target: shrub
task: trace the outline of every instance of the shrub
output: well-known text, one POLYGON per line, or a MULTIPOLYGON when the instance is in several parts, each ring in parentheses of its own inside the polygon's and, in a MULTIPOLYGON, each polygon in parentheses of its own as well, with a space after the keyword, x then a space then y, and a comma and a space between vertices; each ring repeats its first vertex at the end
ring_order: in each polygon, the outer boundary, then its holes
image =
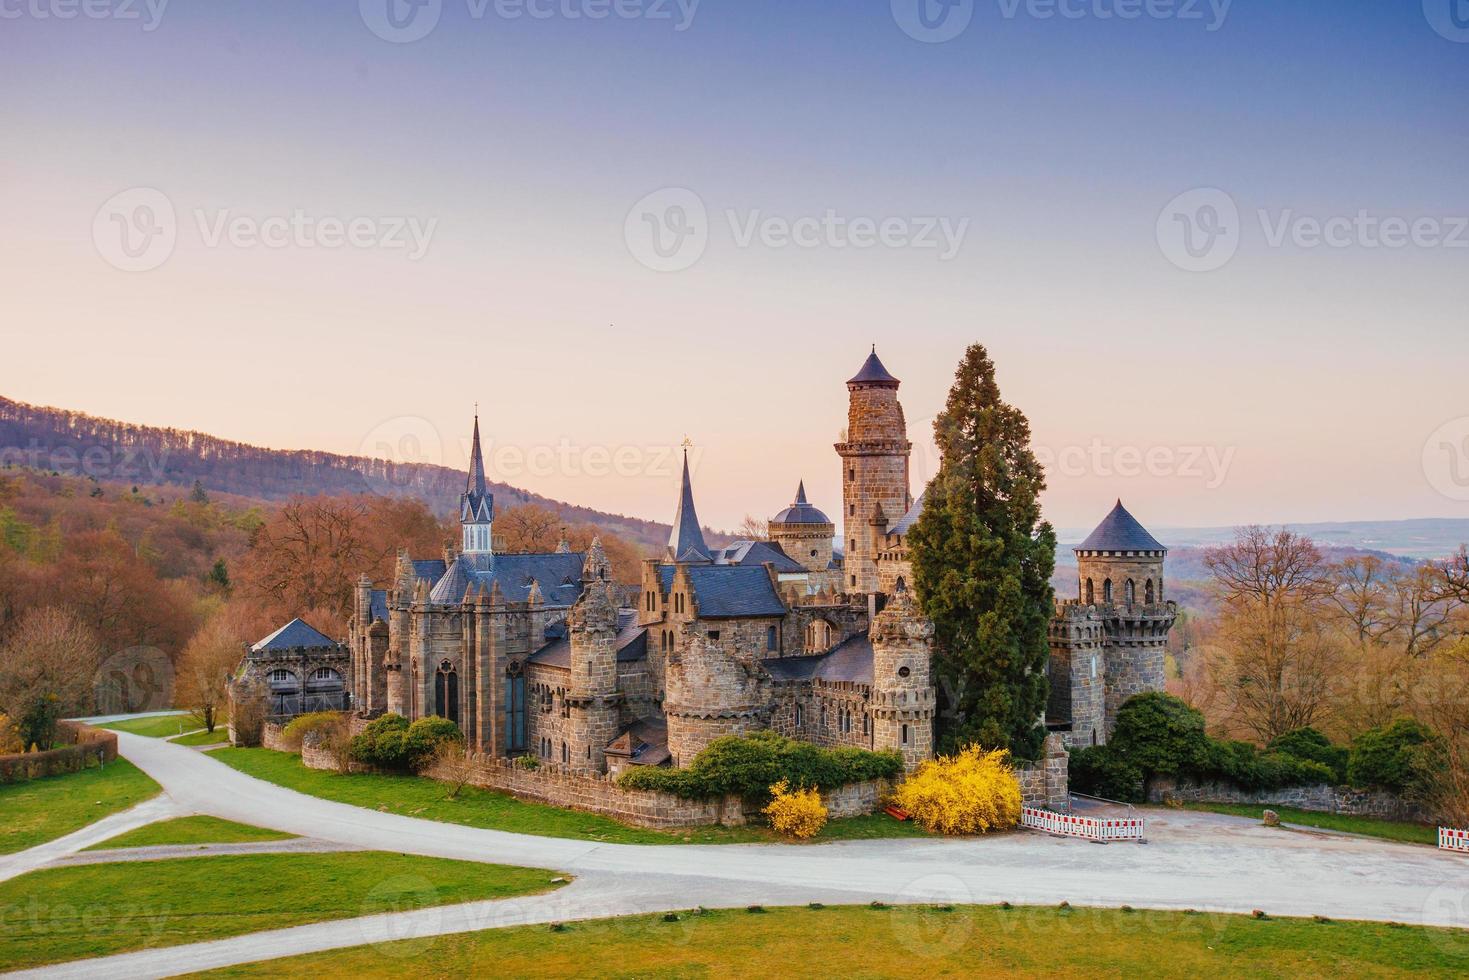
POLYGON ((947 834, 970 834, 1014 827, 1019 820, 1022 802, 1019 782, 1008 762, 1008 754, 1005 750, 985 751, 977 746, 970 746, 953 756, 943 756, 923 763, 895 792, 894 801, 925 828, 947 834))
POLYGON ((819 832, 827 821, 828 811, 821 801, 820 794, 814 789, 792 789, 786 780, 781 780, 768 788, 773 800, 762 809, 776 831, 800 839, 809 839, 819 832))
POLYGON ((1105 746, 1075 748, 1070 752, 1069 777, 1071 788, 1078 793, 1126 802, 1142 802, 1142 772, 1105 746))
POLYGON ((1339 746, 1334 746, 1324 734, 1310 726, 1293 730, 1277 737, 1266 746, 1267 752, 1279 753, 1320 763, 1333 773, 1332 782, 1338 785, 1346 783, 1349 757, 1349 749, 1339 746))
POLYGON ((1178 777, 1209 771, 1211 758, 1211 741, 1206 733, 1203 714, 1179 698, 1160 692, 1150 692, 1130 698, 1118 711, 1116 724, 1108 743, 1109 748, 1121 760, 1141 772, 1144 796, 1154 778, 1160 775, 1178 777))
POLYGON ((348 751, 349 758, 360 763, 385 769, 416 770, 430 764, 440 744, 447 741, 462 741, 462 733, 456 724, 446 719, 434 716, 423 718, 410 724, 407 719, 395 714, 386 714, 368 724, 362 733, 352 739, 348 751))
POLYGON ((1353 786, 1362 787, 1377 786, 1405 796, 1420 798, 1426 794, 1433 782, 1439 745, 1438 737, 1427 727, 1411 719, 1399 719, 1389 725, 1367 731, 1357 738, 1351 749, 1348 765, 1348 779, 1353 786))
POLYGON ((0 755, 21 753, 25 748, 20 739, 17 727, 5 714, 0 713, 0 755))
POLYGON ((344 717, 339 712, 315 712, 297 716, 282 729, 282 740, 290 751, 299 751, 305 736, 311 732, 327 732, 341 726, 344 717))
POLYGON ((683 768, 631 767, 618 776, 618 784, 626 788, 667 792, 692 800, 734 794, 747 798, 768 800, 769 787, 783 780, 791 785, 827 790, 851 783, 881 778, 896 778, 904 771, 901 756, 896 752, 875 752, 854 748, 827 749, 789 739, 768 730, 741 736, 726 736, 713 741, 683 768))

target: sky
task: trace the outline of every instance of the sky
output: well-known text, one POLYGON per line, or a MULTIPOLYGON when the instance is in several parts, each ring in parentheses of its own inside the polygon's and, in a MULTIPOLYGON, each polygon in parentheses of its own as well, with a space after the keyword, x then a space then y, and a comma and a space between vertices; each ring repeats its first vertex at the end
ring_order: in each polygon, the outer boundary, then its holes
POLYGON ((199 2, 179 0, 0 0, 0 208, 0 395, 279 448, 312 448, 463 465, 477 405, 494 477, 557 499, 666 522, 675 507, 678 446, 690 441, 701 518, 717 528, 782 509, 804 478, 811 501, 837 517, 846 382, 873 346, 903 385, 917 491, 936 466, 929 431, 967 344, 989 348, 1005 398, 1027 413, 1049 478, 1044 511, 1061 528, 1094 525, 1119 497, 1151 527, 1469 516, 1469 181, 1469 10, 1445 0, 987 0, 417 0, 199 2))

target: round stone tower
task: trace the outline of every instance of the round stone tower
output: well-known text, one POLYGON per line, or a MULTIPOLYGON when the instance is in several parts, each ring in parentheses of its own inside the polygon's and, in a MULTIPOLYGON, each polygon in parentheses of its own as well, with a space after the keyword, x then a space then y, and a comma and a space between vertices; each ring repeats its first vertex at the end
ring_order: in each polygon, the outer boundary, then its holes
POLYGON ((873 623, 869 635, 873 651, 873 688, 871 709, 874 725, 872 746, 878 750, 892 749, 901 752, 906 769, 912 770, 932 756, 935 709, 935 690, 930 681, 931 650, 934 627, 919 611, 910 591, 901 587, 891 597, 873 623))
POLYGON ((769 520, 769 533, 772 541, 780 546, 787 555, 813 573, 825 573, 832 561, 835 526, 825 513, 808 503, 803 481, 799 484, 794 503, 769 520))
POLYGON ((912 443, 907 439, 904 413, 896 394, 901 383, 886 370, 874 349, 858 373, 846 383, 849 391, 849 419, 845 441, 834 446, 842 459, 844 572, 843 588, 851 592, 876 592, 879 586, 877 563, 887 525, 899 520, 910 509, 909 466, 912 443))

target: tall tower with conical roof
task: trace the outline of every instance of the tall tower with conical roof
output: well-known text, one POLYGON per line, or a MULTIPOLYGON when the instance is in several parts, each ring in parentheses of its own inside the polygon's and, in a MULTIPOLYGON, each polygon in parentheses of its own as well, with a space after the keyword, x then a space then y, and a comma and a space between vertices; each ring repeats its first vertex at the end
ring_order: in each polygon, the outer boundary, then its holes
POLYGON ((700 526, 693 499, 686 443, 684 451, 679 501, 675 513, 666 558, 670 561, 711 561, 711 556, 700 526))
POLYGON ((910 509, 909 468, 912 443, 907 438, 905 417, 897 396, 900 381, 889 373, 876 354, 875 346, 857 374, 846 383, 849 391, 849 418, 845 441, 834 446, 842 460, 844 569, 842 587, 851 592, 876 592, 880 586, 876 560, 888 527, 910 509))
POLYGON ((493 510, 493 498, 487 488, 477 413, 475 414, 470 464, 466 488, 461 497, 461 529, 462 535, 461 550, 468 555, 489 555, 493 553, 492 534, 493 510))

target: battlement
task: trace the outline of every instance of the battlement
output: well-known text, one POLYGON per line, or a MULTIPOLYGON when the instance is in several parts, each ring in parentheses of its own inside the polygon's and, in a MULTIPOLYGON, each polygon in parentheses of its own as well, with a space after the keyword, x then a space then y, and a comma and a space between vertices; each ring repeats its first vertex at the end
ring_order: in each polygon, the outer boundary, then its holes
POLYGON ((1132 621, 1177 619, 1177 603, 1173 601, 1152 604, 1136 603, 1097 603, 1087 604, 1080 600, 1069 599, 1055 601, 1056 617, 1063 619, 1086 619, 1132 621))

